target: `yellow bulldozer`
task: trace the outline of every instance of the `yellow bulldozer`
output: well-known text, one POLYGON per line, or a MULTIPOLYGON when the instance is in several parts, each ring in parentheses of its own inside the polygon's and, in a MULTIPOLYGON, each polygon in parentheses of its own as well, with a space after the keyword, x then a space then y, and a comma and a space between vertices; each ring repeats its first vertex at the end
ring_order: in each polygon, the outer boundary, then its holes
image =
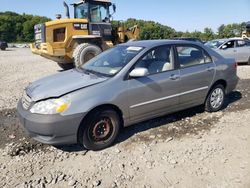
POLYGON ((242 37, 245 38, 250 38, 250 21, 248 22, 246 22, 244 32, 243 30, 242 37))
POLYGON ((86 62, 100 53, 113 46, 120 43, 124 43, 130 40, 134 40, 138 39, 140 31, 139 27, 135 26, 127 29, 122 22, 117 28, 113 28, 111 24, 112 16, 116 11, 116 6, 108 0, 81 0, 81 1, 70 5, 74 6, 74 18, 70 18, 69 7, 64 1, 64 5, 66 12, 66 18, 62 19, 60 14, 56 15, 56 20, 40 24, 34 26, 35 36, 35 42, 30 46, 33 53, 37 54, 57 62, 60 67, 64 69, 69 69, 75 67, 81 67, 86 62), (114 8, 111 15, 111 12, 110 7, 114 8))

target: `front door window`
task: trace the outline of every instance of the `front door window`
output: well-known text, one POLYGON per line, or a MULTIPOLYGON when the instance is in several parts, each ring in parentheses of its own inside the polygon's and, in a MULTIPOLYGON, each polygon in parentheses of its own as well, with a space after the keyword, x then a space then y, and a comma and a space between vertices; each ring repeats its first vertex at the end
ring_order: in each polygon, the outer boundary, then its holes
POLYGON ((234 41, 229 41, 222 46, 226 46, 226 49, 234 48, 234 41))
POLYGON ((146 54, 143 57, 135 66, 137 68, 139 67, 148 69, 149 74, 154 74, 163 72, 167 71, 172 70, 174 69, 173 52, 172 48, 169 46, 160 46, 162 47, 158 47, 150 51, 146 54))

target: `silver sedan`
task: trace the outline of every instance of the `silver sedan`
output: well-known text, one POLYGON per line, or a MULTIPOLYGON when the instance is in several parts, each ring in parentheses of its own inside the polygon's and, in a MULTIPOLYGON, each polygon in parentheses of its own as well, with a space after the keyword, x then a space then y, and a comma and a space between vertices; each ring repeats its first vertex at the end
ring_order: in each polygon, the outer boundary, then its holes
POLYGON ((232 38, 230 39, 219 39, 207 42, 205 45, 213 49, 226 58, 233 58, 235 59, 237 63, 248 63, 250 66, 250 40, 246 38, 232 38))
POLYGON ((200 105, 204 105, 206 111, 213 112, 220 110, 223 106, 225 95, 235 89, 238 79, 236 75, 237 67, 234 59, 226 59, 217 53, 201 44, 196 42, 159 40, 155 41, 138 41, 119 45, 103 53, 89 61, 79 69, 74 69, 60 73, 38 80, 27 87, 22 98, 18 104, 18 111, 21 122, 29 135, 40 142, 54 145, 79 143, 88 149, 99 150, 108 147, 113 144, 119 133, 120 128, 132 125, 139 122, 200 105))

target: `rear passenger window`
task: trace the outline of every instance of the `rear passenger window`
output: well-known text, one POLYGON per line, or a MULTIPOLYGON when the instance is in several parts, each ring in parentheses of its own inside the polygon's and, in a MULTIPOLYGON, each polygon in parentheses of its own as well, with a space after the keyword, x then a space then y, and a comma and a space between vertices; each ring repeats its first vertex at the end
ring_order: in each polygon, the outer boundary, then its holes
POLYGON ((247 46, 247 43, 243 40, 238 40, 236 44, 237 44, 237 47, 242 47, 247 46))
POLYGON ((182 46, 178 46, 177 49, 178 57, 181 69, 182 68, 188 67, 190 66, 197 65, 201 64, 208 63, 212 62, 212 58, 207 55, 204 55, 203 50, 200 49, 195 47, 182 46))

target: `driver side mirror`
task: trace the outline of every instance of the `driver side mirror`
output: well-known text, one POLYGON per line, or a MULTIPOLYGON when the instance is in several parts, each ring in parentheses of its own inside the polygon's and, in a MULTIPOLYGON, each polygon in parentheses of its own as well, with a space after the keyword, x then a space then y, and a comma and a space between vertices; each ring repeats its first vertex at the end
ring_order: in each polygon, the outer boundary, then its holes
POLYGON ((224 45, 220 48, 224 50, 227 49, 227 45, 224 45))
POLYGON ((116 6, 117 5, 113 4, 112 3, 113 13, 109 15, 110 19, 112 16, 116 11, 116 6))
POLYGON ((132 70, 129 75, 131 78, 135 78, 144 77, 148 75, 149 73, 147 68, 136 68, 132 70))

